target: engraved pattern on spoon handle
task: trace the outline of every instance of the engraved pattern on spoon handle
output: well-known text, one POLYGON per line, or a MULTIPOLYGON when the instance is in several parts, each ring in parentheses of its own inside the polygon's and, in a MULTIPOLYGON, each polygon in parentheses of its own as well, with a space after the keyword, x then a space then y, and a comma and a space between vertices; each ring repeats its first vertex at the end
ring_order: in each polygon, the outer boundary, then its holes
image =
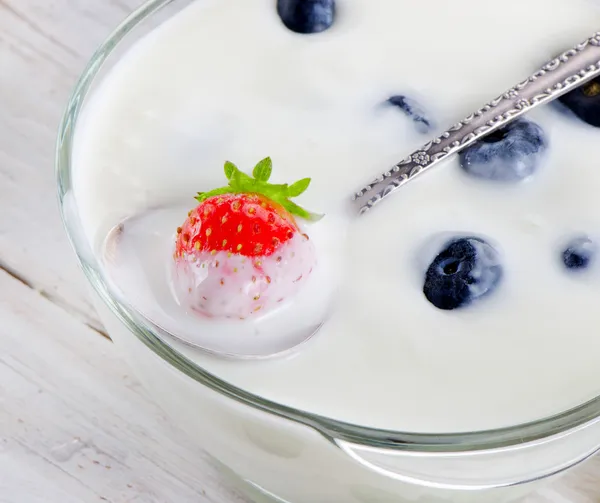
POLYGON ((600 75, 600 32, 597 33, 572 49, 565 52, 547 63, 530 77, 514 86, 472 114, 452 126, 445 132, 410 155, 354 194, 352 203, 359 215, 365 213, 404 184, 433 167, 448 156, 459 152, 479 139, 510 122, 535 107, 553 100, 580 85, 600 75))

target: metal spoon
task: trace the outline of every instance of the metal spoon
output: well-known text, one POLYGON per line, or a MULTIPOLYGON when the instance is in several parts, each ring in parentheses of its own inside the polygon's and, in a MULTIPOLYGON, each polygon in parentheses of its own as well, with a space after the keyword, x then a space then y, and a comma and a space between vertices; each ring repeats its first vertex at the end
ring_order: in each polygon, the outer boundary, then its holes
MULTIPOLYGON (((279 308, 248 320, 223 319, 216 323, 211 319, 197 314, 184 304, 180 304, 173 280, 172 256, 175 239, 174 230, 187 210, 187 205, 158 207, 124 220, 109 232, 102 247, 101 258, 106 280, 111 286, 112 295, 128 308, 129 314, 142 326, 147 326, 166 340, 172 339, 221 358, 252 360, 283 356, 307 342, 321 327, 332 313, 340 265, 331 259, 335 254, 327 253, 323 255, 293 302, 282 302, 279 308)), ((311 238, 316 245, 330 249, 335 240, 329 226, 311 231, 311 238)))
POLYGON ((573 48, 565 52, 550 61, 528 78, 517 84, 478 110, 452 126, 445 132, 408 156, 353 195, 352 202, 353 208, 360 214, 364 214, 403 185, 431 168, 450 155, 455 154, 494 131, 510 123, 523 114, 538 106, 554 100, 562 95, 600 75, 600 31, 573 48))

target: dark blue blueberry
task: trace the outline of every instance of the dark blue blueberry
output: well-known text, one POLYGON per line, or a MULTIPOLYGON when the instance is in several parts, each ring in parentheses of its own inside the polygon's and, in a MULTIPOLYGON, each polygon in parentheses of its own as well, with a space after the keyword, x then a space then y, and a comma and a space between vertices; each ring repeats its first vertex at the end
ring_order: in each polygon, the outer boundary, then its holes
POLYGON ((560 97, 559 100, 578 117, 585 122, 596 127, 600 127, 600 77, 560 97))
POLYGON ((402 95, 396 95, 391 97, 386 102, 397 107, 405 113, 410 118, 414 121, 416 129, 421 133, 428 133, 433 126, 432 122, 417 101, 402 95))
POLYGON ((426 273, 423 291, 427 299, 436 307, 443 310, 451 310, 465 306, 495 290, 503 275, 503 270, 498 252, 489 244, 481 238, 476 237, 456 238, 448 243, 432 262, 426 273))
POLYGON ((568 243, 562 254, 562 260, 566 268, 572 270, 579 270, 586 269, 594 258, 596 251, 596 246, 588 237, 579 237, 568 243))
POLYGON ((277 0, 277 11, 282 21, 287 28, 295 32, 305 34, 316 33, 324 31, 331 27, 334 21, 335 15, 335 0, 277 0))
POLYGON ((526 119, 518 119, 505 127, 495 131, 461 152, 459 156, 460 165, 464 171, 476 177, 503 182, 516 182, 531 176, 536 170, 547 147, 547 143, 542 128, 536 124, 526 119))

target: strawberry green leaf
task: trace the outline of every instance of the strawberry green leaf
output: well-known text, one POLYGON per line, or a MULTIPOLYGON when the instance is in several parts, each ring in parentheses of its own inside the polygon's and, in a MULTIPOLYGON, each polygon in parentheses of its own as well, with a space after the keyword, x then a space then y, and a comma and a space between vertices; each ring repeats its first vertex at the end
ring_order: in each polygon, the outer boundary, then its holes
POLYGON ((272 161, 270 157, 267 157, 257 163, 253 170, 253 175, 256 180, 264 182, 268 181, 271 175, 272 171, 272 161))
POLYGON ((288 186, 287 184, 271 184, 264 182, 256 181, 254 185, 254 191, 258 193, 262 194, 274 200, 279 200, 287 198, 288 186))
POLYGON ((226 161, 224 167, 225 175, 228 180, 232 179, 233 174, 235 171, 239 171, 237 167, 232 163, 228 161, 226 161))
POLYGON ((234 189, 239 192, 254 192, 256 183, 254 179, 248 175, 236 168, 230 180, 230 186, 234 189))
POLYGON ((214 190, 202 193, 198 193, 198 197, 194 198, 200 202, 202 202, 211 197, 218 195, 226 194, 235 192, 230 188, 232 187, 225 187, 221 188, 215 189, 214 190))
POLYGON ((287 197, 296 197, 300 195, 305 192, 308 188, 310 184, 312 178, 306 178, 299 180, 290 185, 287 191, 287 197))
POLYGON ((228 186, 219 188, 206 192, 198 192, 196 198, 201 203, 214 196, 225 194, 233 194, 248 193, 259 194, 280 204, 293 215, 312 221, 320 220, 324 215, 311 213, 293 202, 288 198, 299 196, 307 190, 311 182, 311 178, 305 178, 297 181, 290 185, 286 184, 273 184, 267 183, 272 173, 272 161, 269 156, 257 163, 253 170, 253 177, 239 170, 236 165, 228 161, 224 162, 224 171, 228 181, 228 186))
POLYGON ((285 200, 281 202, 281 203, 284 208, 293 215, 297 216, 310 221, 315 222, 323 218, 323 215, 310 212, 289 200, 285 200))

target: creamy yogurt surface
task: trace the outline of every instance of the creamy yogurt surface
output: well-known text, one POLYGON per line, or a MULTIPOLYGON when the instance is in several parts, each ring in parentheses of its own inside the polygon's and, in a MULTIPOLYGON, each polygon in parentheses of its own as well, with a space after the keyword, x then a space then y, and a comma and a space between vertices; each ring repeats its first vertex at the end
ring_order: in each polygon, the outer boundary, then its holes
POLYGON ((527 115, 543 129, 548 148, 535 175, 520 183, 506 184, 470 177, 460 169, 456 157, 408 185, 364 217, 353 218, 346 213, 350 194, 440 131, 529 74, 555 54, 590 36, 600 25, 600 11, 586 0, 541 1, 504 0, 501 6, 470 0, 414 2, 407 0, 339 0, 335 24, 322 34, 302 35, 289 31, 280 21, 272 0, 198 0, 137 43, 108 75, 87 106, 76 135, 74 185, 80 217, 97 253, 111 230, 122 221, 158 207, 184 208, 179 220, 194 206, 194 193, 222 185, 222 163, 229 159, 246 171, 266 155, 273 157, 275 183, 312 176, 312 187, 298 199, 302 205, 327 214, 321 222, 334 245, 327 247, 328 260, 342 271, 335 313, 315 338, 289 357, 253 362, 223 361, 174 342, 177 349, 206 369, 229 382, 267 399, 347 422, 388 429, 424 432, 453 432, 515 425, 564 411, 600 394, 600 263, 577 275, 565 270, 559 258, 564 242, 581 234, 600 240, 600 173, 597 168, 600 131, 553 104, 527 115), (494 293, 462 309, 439 311, 423 296, 423 279, 428 266, 447 239, 467 235, 482 236, 499 249, 504 270, 503 280, 494 293), (399 108, 385 105, 392 95, 410 96, 425 108, 433 126, 425 134, 399 108))

